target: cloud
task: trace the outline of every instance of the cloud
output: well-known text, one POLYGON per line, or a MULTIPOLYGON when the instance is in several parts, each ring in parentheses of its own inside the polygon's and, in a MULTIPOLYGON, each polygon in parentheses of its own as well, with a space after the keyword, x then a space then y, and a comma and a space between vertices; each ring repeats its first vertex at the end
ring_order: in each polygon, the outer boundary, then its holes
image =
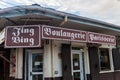
POLYGON ((70 0, 72 1, 66 0, 63 4, 61 1, 61 5, 64 5, 62 6, 57 10, 60 10, 68 12, 75 13, 76 11, 79 12, 77 15, 83 16, 91 18, 100 20, 111 23, 118 25, 120 25, 120 20, 119 22, 120 18, 120 15, 119 17, 120 13, 120 9, 119 11, 120 5, 120 1, 116 0, 70 0), (68 6, 69 4, 69 8, 68 6))
POLYGON ((3 1, 0 1, 0 8, 5 8, 10 6, 11 5, 3 1))
MULTIPOLYGON (((111 23, 115 24, 120 25, 120 15, 119 17, 120 13, 120 9, 119 11, 120 5, 120 0, 9 0, 9 2, 11 3, 13 2, 17 4, 23 5, 25 4, 30 5, 35 3, 45 7, 56 8, 54 9, 58 10, 71 13, 86 17, 87 17, 100 20, 111 23)), ((2 3, 0 0, 0 4, 7 5, 6 3, 2 3)), ((4 0, 4 1, 8 1, 8 0, 4 0)))

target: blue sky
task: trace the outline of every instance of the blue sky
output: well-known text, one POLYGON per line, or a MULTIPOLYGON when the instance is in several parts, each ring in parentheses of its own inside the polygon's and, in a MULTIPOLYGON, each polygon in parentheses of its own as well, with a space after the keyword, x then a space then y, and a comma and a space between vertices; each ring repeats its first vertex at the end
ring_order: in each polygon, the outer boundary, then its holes
POLYGON ((120 25, 120 0, 0 0, 0 8, 4 8, 11 7, 19 5, 29 5, 37 3, 38 4, 44 7, 54 8, 55 9, 61 11, 70 13, 78 15, 85 17, 86 17, 99 20, 103 21, 117 25, 120 25))

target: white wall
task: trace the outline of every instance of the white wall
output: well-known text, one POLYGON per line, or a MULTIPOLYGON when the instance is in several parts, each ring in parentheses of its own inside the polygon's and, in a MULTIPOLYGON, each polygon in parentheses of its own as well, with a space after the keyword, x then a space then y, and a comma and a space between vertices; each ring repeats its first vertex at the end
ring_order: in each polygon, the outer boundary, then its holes
POLYGON ((23 76, 23 49, 19 48, 20 49, 16 49, 16 74, 15 78, 20 79, 24 78, 23 77, 22 74, 23 76))
POLYGON ((53 54, 53 69, 54 77, 61 77, 62 75, 62 65, 61 52, 61 43, 56 41, 54 41, 52 42, 53 46, 52 44, 53 54))
MULTIPOLYGON (((15 49, 11 49, 10 54, 10 61, 16 65, 16 50, 15 49)), ((11 64, 10 65, 10 77, 15 77, 16 71, 16 66, 15 66, 11 64)))
POLYGON ((89 64, 88 50, 86 44, 87 43, 77 43, 73 42, 61 41, 57 41, 53 40, 52 45, 53 43, 52 47, 53 51, 53 57, 54 55, 53 59, 54 63, 53 62, 54 66, 53 65, 54 69, 54 77, 61 77, 62 75, 62 65, 61 52, 61 45, 62 43, 66 43, 70 44, 75 47, 82 47, 83 48, 84 58, 85 69, 85 73, 88 74, 90 73, 89 64))
POLYGON ((11 49, 10 57, 10 61, 14 63, 15 63, 16 66, 10 65, 10 77, 15 77, 17 79, 21 79, 24 77, 22 76, 23 74, 22 70, 23 72, 23 49, 19 49, 21 48, 17 49, 11 49))
POLYGON ((52 65, 51 60, 52 60, 51 57, 51 45, 50 40, 48 44, 47 45, 45 41, 44 46, 44 66, 43 64, 44 68, 44 77, 52 77, 52 67, 51 63, 52 65))

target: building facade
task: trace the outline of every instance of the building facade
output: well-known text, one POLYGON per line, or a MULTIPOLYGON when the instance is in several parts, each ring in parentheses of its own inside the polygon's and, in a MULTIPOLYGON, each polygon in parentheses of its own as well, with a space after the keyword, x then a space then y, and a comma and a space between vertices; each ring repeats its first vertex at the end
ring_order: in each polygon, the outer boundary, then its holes
POLYGON ((0 50, 0 76, 2 80, 119 80, 119 79, 120 71, 119 73, 120 66, 119 59, 120 61, 119 55, 120 57, 119 48, 115 46, 117 45, 118 47, 120 30, 119 26, 117 26, 110 24, 86 18, 81 17, 66 13, 57 11, 55 10, 44 8, 40 6, 37 6, 34 5, 30 6, 26 6, 16 7, 8 9, 5 11, 0 11, 1 20, 0 20, 3 31, 1 31, 1 38, 0 43, 1 41, 0 50))

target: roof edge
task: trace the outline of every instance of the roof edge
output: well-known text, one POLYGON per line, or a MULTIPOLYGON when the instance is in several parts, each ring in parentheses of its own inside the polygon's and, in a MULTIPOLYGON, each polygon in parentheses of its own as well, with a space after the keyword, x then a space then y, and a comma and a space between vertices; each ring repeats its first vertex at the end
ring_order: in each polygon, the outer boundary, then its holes
POLYGON ((101 29, 102 28, 108 29, 107 28, 111 30, 119 31, 120 33, 120 26, 113 24, 102 21, 97 20, 89 18, 76 15, 64 12, 58 11, 54 9, 50 8, 42 7, 38 5, 25 5, 21 6, 17 6, 3 9, 0 10, 0 18, 11 17, 22 16, 31 14, 35 14, 47 16, 54 18, 61 19, 63 19, 64 16, 67 16, 68 18, 68 20, 78 23, 82 23, 86 24, 85 23, 89 25, 89 24, 97 27, 98 25, 101 29))

